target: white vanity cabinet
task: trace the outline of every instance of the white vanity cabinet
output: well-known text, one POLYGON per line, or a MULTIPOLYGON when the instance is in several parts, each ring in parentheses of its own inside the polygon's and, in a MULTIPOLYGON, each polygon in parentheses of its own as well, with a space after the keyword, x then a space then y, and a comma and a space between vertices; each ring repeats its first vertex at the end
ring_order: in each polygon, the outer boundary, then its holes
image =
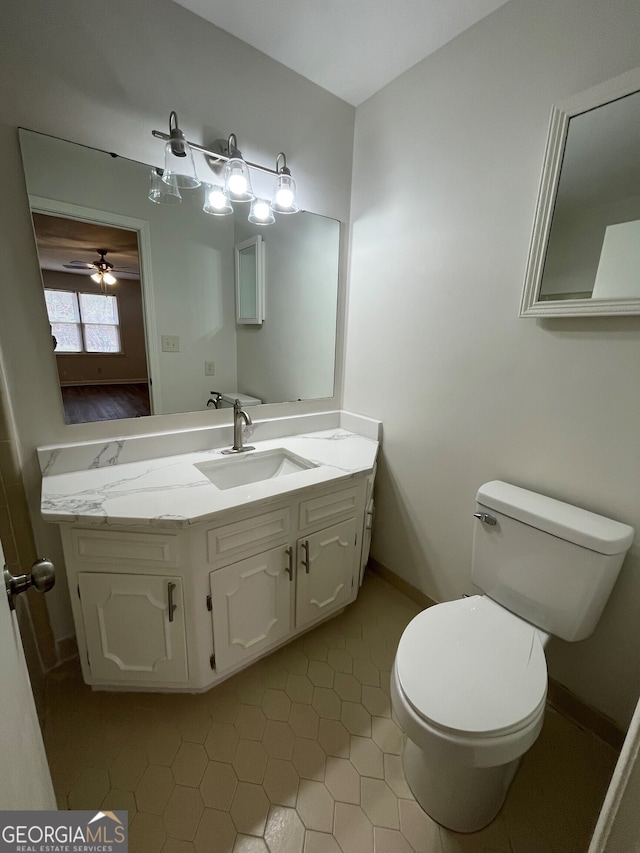
POLYGON ((207 530, 207 561, 216 568, 210 572, 210 600, 214 645, 215 669, 220 673, 256 657, 343 607, 357 595, 363 530, 364 481, 355 486, 320 492, 312 498, 302 498, 279 508, 207 530))
POLYGON ((357 596, 365 528, 366 477, 337 484, 310 487, 281 498, 222 513, 216 521, 197 523, 187 527, 148 530, 75 524, 61 526, 81 663, 86 682, 105 689, 111 686, 135 689, 204 690, 343 608, 357 596))

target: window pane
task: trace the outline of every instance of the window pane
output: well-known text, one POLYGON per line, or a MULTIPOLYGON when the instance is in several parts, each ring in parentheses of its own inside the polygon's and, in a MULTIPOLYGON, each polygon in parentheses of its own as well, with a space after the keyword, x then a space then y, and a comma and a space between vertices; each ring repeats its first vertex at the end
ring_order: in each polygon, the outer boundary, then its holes
POLYGON ((82 352, 82 347, 80 333, 80 329, 78 325, 69 323, 52 323, 52 334, 56 339, 57 343, 55 349, 55 353, 66 352, 82 352))
POLYGON ((118 320, 117 298, 113 296, 85 293, 79 293, 81 315, 83 323, 106 324, 118 325, 118 320))
POLYGON ((120 346, 119 331, 117 326, 107 325, 84 324, 84 330, 86 349, 87 352, 109 353, 120 353, 120 346))
POLYGON ((58 322, 79 322, 79 316, 76 294, 71 291, 65 291, 45 289, 45 297, 49 319, 51 323, 58 322))

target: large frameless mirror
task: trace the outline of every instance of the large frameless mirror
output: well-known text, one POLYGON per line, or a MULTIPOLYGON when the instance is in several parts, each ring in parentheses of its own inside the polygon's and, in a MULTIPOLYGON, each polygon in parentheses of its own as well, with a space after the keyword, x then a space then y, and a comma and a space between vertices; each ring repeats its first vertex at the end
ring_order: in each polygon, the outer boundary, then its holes
POLYGON ((153 204, 149 199, 150 166, 21 128, 20 142, 55 356, 67 423, 203 410, 214 393, 250 396, 266 404, 332 397, 334 387, 340 228, 338 221, 306 212, 277 217, 274 225, 260 226, 247 222, 248 205, 237 204, 235 214, 222 217, 204 214, 202 188, 184 192, 182 205, 153 204), (262 322, 237 322, 235 290, 235 247, 259 237, 264 257, 262 322))
POLYGON ((522 302, 520 316, 538 316, 623 315, 640 314, 640 69, 636 69, 582 94, 553 109, 522 302))

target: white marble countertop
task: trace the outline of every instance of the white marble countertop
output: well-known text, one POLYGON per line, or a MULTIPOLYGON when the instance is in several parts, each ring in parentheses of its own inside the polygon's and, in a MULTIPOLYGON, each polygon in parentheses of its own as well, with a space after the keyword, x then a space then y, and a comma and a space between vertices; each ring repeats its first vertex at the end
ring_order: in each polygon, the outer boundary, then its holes
POLYGON ((238 457, 223 456, 220 448, 43 476, 41 510, 45 520, 58 523, 83 523, 95 525, 170 527, 182 527, 210 520, 222 513, 244 508, 263 501, 275 500, 307 488, 366 475, 373 471, 379 442, 341 428, 252 442, 257 452, 283 448, 318 466, 297 473, 225 490, 219 489, 194 465, 238 457))

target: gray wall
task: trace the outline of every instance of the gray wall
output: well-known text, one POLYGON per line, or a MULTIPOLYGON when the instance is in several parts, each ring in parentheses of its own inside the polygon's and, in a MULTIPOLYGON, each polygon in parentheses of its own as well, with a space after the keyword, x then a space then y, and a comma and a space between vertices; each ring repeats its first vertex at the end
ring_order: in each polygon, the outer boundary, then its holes
MULTIPOLYGON (((21 165, 17 128, 21 126, 103 149, 146 163, 162 162, 162 143, 151 136, 151 129, 167 130, 170 109, 176 109, 187 138, 205 143, 234 132, 248 161, 269 164, 283 150, 297 182, 302 207, 346 222, 349 212, 354 108, 168 0, 55 0, 4 0, 0 33, 0 132, 2 204, 0 212, 0 346, 20 441, 23 466, 39 550, 63 563, 57 529, 38 520, 40 482, 35 453, 37 445, 114 435, 112 423, 65 427, 21 165)), ((183 426, 194 426, 228 419, 228 413, 206 410, 190 415, 171 415, 118 423, 118 434, 144 433, 183 426)), ((63 572, 59 584, 47 597, 56 638, 71 634, 73 628, 63 572)), ((324 402, 274 407, 279 412, 320 410, 328 405, 324 402)), ((264 196, 271 191, 256 176, 253 188, 264 196)))
POLYGON ((299 214, 295 216, 279 217, 278 228, 267 229, 242 223, 236 225, 236 243, 260 233, 264 239, 266 276, 265 301, 265 322, 261 325, 237 325, 238 389, 266 401, 332 397, 333 392, 335 336, 328 331, 334 329, 337 298, 339 223, 328 218, 299 214))
MULTIPOLYGON (((474 591, 469 579, 475 492, 483 482, 497 477, 583 506, 640 527, 640 318, 549 320, 519 319, 518 314, 551 105, 640 64, 640 4, 635 0, 513 0, 366 101, 356 112, 350 284, 344 406, 384 420, 384 446, 378 474, 373 556, 437 601, 474 591)), ((574 645, 553 641, 548 654, 550 674, 623 726, 629 722, 640 686, 640 563, 636 543, 594 637, 574 645)))

